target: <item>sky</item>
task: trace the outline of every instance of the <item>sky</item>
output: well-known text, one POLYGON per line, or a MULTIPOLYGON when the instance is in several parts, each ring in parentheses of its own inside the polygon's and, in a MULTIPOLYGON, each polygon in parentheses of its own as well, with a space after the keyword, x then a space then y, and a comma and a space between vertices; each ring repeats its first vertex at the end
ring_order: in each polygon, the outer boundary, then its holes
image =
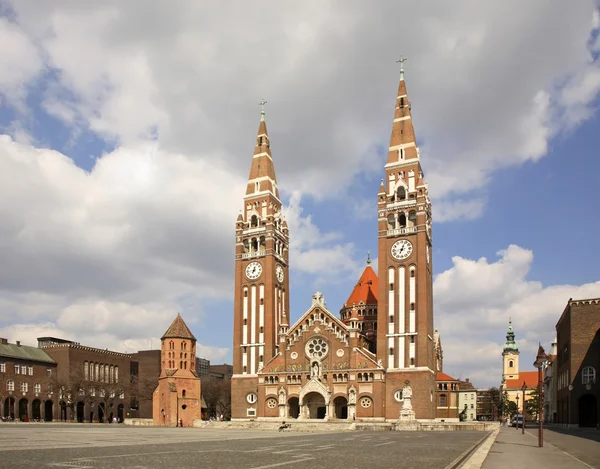
POLYGON ((509 319, 513 322, 523 370, 531 370, 539 341, 549 350, 556 324, 569 298, 600 298, 600 252, 597 248, 600 157, 600 15, 597 1, 572 2, 567 10, 561 0, 486 2, 468 0, 419 2, 399 1, 212 2, 160 1, 0 1, 0 336, 34 345, 38 336, 53 335, 93 346, 127 352, 159 347, 159 338, 179 311, 198 339, 198 354, 216 363, 232 361, 234 226, 247 182, 263 97, 277 177, 291 236, 290 269, 291 319, 297 319, 309 308, 312 293, 322 291, 330 311, 337 315, 363 270, 368 249, 376 258, 376 196, 384 171, 399 77, 398 58, 405 55, 405 77, 425 176, 432 199, 435 327, 441 331, 445 372, 457 378, 469 378, 478 387, 498 386, 501 378, 501 354, 509 319))

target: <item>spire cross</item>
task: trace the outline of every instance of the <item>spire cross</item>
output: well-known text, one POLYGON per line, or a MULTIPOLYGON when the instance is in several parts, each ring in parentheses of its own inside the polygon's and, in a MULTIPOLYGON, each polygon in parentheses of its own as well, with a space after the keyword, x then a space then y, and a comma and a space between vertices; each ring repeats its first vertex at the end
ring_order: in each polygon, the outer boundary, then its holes
POLYGON ((401 56, 399 60, 395 61, 398 63, 400 63, 400 79, 403 80, 404 78, 404 72, 403 63, 409 59, 405 58, 407 57, 401 56))
POLYGON ((265 112, 264 105, 267 104, 267 101, 264 100, 264 97, 259 104, 261 107, 261 121, 264 121, 265 112))
POLYGON ((371 260, 370 256, 371 252, 369 249, 367 252, 367 265, 370 265, 371 264, 371 260))

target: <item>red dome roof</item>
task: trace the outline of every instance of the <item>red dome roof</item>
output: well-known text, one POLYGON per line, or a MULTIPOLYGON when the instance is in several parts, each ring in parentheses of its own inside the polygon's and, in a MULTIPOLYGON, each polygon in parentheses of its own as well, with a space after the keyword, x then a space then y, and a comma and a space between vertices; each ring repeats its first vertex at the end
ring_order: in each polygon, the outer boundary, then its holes
POLYGON ((361 303, 368 304, 377 304, 378 280, 377 275, 371 266, 368 264, 345 304, 347 308, 352 306, 352 305, 361 303))

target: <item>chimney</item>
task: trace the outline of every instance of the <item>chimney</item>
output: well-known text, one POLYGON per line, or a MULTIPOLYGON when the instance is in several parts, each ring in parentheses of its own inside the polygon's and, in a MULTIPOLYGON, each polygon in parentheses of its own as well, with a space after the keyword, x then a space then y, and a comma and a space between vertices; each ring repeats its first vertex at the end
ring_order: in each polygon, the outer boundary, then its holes
POLYGON ((20 341, 16 341, 16 345, 18 346, 22 345, 20 343, 20 341))
POLYGON ((0 338, 0 344, 8 344, 8 340, 5 338, 0 338))

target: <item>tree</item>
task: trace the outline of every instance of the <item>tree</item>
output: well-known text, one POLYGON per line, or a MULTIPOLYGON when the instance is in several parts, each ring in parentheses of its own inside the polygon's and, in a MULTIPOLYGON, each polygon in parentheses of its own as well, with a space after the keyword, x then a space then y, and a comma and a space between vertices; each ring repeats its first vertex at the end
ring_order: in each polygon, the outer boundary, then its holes
MULTIPOLYGON (((513 413, 511 410, 509 398, 508 393, 507 391, 504 391, 501 396, 499 406, 501 415, 504 417, 508 417, 512 415, 513 413)), ((514 403, 513 403, 515 408, 516 408, 516 404, 514 403)))
POLYGON ((211 376, 201 378, 201 383, 202 395, 204 398, 207 408, 208 417, 218 418, 222 414, 225 420, 229 419, 231 415, 231 381, 228 379, 221 379, 211 376))
POLYGON ((505 416, 509 417, 513 416, 518 413, 518 411, 517 404, 513 401, 509 401, 506 407, 507 411, 505 416))
POLYGON ((530 393, 527 397, 526 401, 525 410, 533 419, 537 420, 539 411, 540 396, 536 387, 535 390, 530 393))

